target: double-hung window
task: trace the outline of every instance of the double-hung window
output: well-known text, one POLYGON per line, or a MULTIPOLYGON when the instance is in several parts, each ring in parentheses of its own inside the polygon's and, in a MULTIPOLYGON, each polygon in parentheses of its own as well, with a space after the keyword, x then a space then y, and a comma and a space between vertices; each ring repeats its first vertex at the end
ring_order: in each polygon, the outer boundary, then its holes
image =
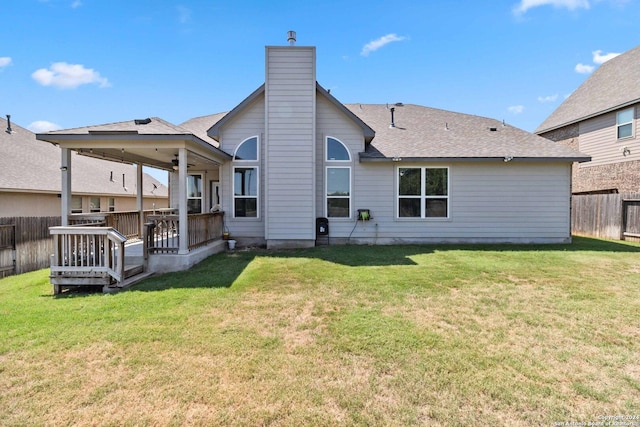
POLYGON ((326 182, 325 187, 325 197, 326 215, 330 218, 349 218, 351 210, 351 157, 348 149, 342 142, 335 138, 331 137, 327 137, 325 147, 326 182))
POLYGON ((83 212, 82 201, 82 197, 80 196, 72 196, 71 203, 71 213, 81 213, 83 212))
POLYGON ((398 218, 448 218, 449 214, 449 169, 445 167, 399 167, 397 171, 398 218))
POLYGON ((236 164, 233 169, 233 189, 234 217, 242 217, 257 218, 259 210, 259 169, 257 165, 259 157, 259 151, 258 136, 253 136, 240 143, 236 149, 234 155, 234 161, 236 164))
POLYGON ((618 112, 616 116, 617 118, 617 138, 620 139, 631 137, 633 136, 633 126, 634 112, 634 108, 630 108, 618 112))
POLYGON ((202 213, 203 187, 202 189, 203 182, 202 175, 198 174, 189 174, 187 177, 187 208, 189 214, 197 214, 202 213))
POLYGON ((90 212, 94 213, 99 212, 101 212, 101 198, 99 197, 90 197, 89 202, 90 200, 90 212))

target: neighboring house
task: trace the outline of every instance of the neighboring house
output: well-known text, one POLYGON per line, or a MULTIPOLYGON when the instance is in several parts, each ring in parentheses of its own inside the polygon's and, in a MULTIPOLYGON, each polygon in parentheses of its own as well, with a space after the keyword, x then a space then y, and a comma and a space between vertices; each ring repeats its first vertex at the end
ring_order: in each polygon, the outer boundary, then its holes
MULTIPOLYGON (((479 242, 557 243, 570 241, 570 192, 572 163, 590 159, 579 152, 492 119, 412 105, 360 104, 344 105, 316 82, 316 47, 266 47, 266 82, 229 112, 196 118, 177 126, 156 118, 38 134, 38 139, 59 143, 65 152, 94 150, 106 158, 122 158, 124 162, 143 163, 170 171, 171 207, 179 211, 179 235, 185 236, 189 233, 188 214, 220 209, 224 212, 224 226, 241 245, 264 244, 269 248, 314 246, 318 236, 332 243, 388 244, 397 243, 479 242)), ((177 256, 191 252, 183 238, 177 256)))
MULTIPOLYGON (((37 217, 61 215, 61 172, 60 168, 61 152, 60 148, 52 144, 47 144, 37 141, 34 133, 4 119, 0 119, 0 217, 37 217)), ((74 173, 72 179, 72 213, 127 211, 136 209, 136 168, 130 164, 111 162, 74 154, 74 173)), ((168 207, 168 188, 147 174, 144 183, 144 209, 163 208, 168 207)))
POLYGON ((640 192, 640 138, 637 127, 640 110, 640 78, 636 71, 640 65, 640 46, 604 63, 579 87, 535 130, 536 134, 580 151, 591 156, 591 161, 573 166, 573 194, 624 192, 640 192))

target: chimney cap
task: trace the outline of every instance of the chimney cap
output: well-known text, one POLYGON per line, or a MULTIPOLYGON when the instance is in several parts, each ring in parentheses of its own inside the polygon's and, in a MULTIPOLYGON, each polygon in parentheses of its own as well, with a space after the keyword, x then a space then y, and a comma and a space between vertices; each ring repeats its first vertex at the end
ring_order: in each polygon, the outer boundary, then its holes
POLYGON ((296 32, 292 30, 289 30, 287 34, 287 41, 289 42, 290 46, 294 46, 296 41, 296 32))

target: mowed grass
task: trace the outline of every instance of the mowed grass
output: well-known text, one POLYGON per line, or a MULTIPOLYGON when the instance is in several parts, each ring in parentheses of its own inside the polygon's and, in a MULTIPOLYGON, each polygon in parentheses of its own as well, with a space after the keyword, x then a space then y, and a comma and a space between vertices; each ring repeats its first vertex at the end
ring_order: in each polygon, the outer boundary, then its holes
POLYGON ((423 425, 444 426, 523 426, 601 421, 604 415, 640 416, 640 244, 575 238, 572 245, 532 246, 334 246, 292 251, 238 251, 214 256, 187 272, 158 276, 116 295, 77 293, 53 298, 47 270, 0 279, 0 425, 131 425, 140 426, 217 425, 329 426, 336 425, 389 426, 423 425))

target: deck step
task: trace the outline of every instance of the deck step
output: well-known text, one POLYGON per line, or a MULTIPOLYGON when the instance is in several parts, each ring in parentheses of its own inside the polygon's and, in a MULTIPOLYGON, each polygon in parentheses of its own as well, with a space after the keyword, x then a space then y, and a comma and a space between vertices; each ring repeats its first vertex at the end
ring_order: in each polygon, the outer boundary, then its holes
POLYGON ((143 272, 130 277, 126 279, 122 282, 111 286, 103 286, 103 293, 114 293, 128 288, 132 286, 145 279, 154 275, 154 273, 150 272, 143 272))
POLYGON ((126 281, 126 279, 141 273, 144 271, 144 266, 140 264, 134 264, 130 265, 125 265, 125 272, 124 276, 126 281))

